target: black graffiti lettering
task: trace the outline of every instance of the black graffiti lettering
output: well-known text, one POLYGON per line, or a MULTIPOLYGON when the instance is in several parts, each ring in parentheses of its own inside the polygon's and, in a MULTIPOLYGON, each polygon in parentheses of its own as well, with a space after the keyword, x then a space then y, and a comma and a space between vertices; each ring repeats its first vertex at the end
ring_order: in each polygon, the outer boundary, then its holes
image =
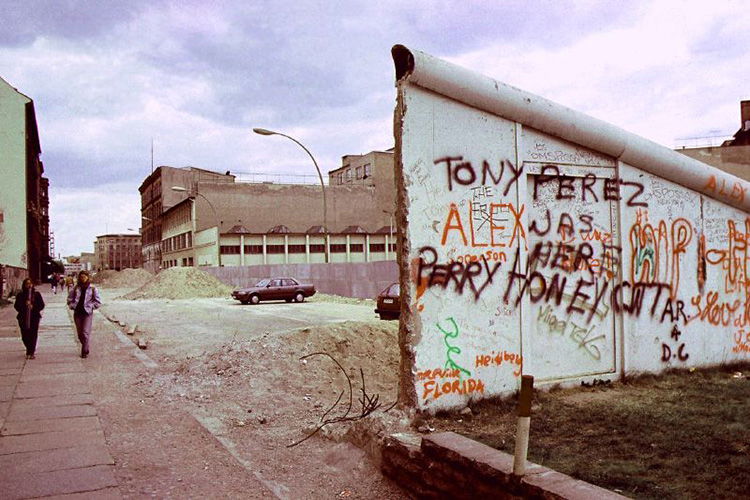
POLYGON ((557 245, 557 251, 555 255, 550 264, 550 268, 553 269, 557 268, 562 269, 567 271, 570 270, 569 257, 575 250, 574 246, 559 242, 557 245))
POLYGON ((551 227, 550 210, 546 208, 546 215, 547 225, 546 229, 542 231, 538 229, 537 221, 536 219, 532 221, 529 227, 529 231, 534 233, 540 236, 544 236, 550 231, 551 227))
POLYGON ((417 283, 421 283, 421 278, 424 270, 429 269, 436 264, 437 260, 437 253, 434 248, 430 247, 422 247, 419 251, 419 255, 417 273, 417 283), (425 254, 432 255, 432 260, 429 262, 425 260, 423 256, 425 254))
POLYGON ((663 343, 662 344, 662 355, 661 360, 662 362, 666 362, 670 360, 672 355, 671 349, 667 344, 663 343))
MULTIPOLYGON (((505 293, 503 297, 503 302, 507 304, 509 301, 509 297, 514 284, 516 280, 523 279, 524 287, 519 291, 515 305, 516 306, 520 305, 521 298, 526 288, 525 284, 526 282, 526 274, 520 272, 519 266, 520 252, 517 248, 515 255, 513 265, 508 274, 508 282, 505 293)), ((537 244, 536 249, 542 244, 537 244)))
POLYGON ((506 197, 512 185, 517 182, 523 171, 524 166, 523 162, 517 170, 514 166, 510 161, 504 160, 503 159, 503 163, 507 163, 509 170, 513 173, 513 177, 508 183, 502 195, 506 197))
POLYGON ((615 285, 611 297, 611 304, 613 309, 616 314, 619 314, 624 311, 624 304, 620 301, 622 296, 625 293, 621 291, 625 288, 630 288, 631 286, 628 281, 624 281, 623 283, 615 285))
POLYGON ((457 262, 452 262, 449 267, 447 276, 445 280, 442 284, 443 289, 447 288, 450 281, 452 281, 455 285, 456 289, 462 289, 461 282, 459 281, 459 277, 462 273, 464 264, 457 262))
POLYGON ((455 261, 442 264, 437 263, 437 251, 431 247, 422 247, 419 252, 417 267, 417 284, 425 284, 427 288, 439 286, 443 289, 447 289, 450 283, 453 283, 455 290, 458 294, 463 294, 468 285, 476 300, 478 300, 487 287, 492 283, 495 275, 503 262, 494 262, 491 267, 483 254, 480 261, 472 261, 467 263, 455 261), (485 276, 483 284, 478 278, 485 276), (481 282, 481 286, 476 285, 481 282))
POLYGON ((684 311, 684 303, 682 300, 678 300, 674 301, 674 308, 673 305, 673 300, 668 299, 665 303, 665 305, 659 322, 664 322, 665 317, 668 315, 669 317, 669 322, 674 322, 679 321, 681 315, 685 324, 687 323, 687 317, 684 311))
POLYGON ((538 189, 540 185, 543 185, 556 179, 559 175, 559 168, 555 165, 544 165, 541 170, 541 172, 539 175, 533 176, 534 182, 534 190, 533 199, 536 200, 538 199, 538 189), (545 175, 546 170, 550 170, 554 171, 554 175, 545 175))
POLYGON ((658 301, 661 295, 663 288, 668 288, 666 289, 671 290, 671 286, 667 284, 655 283, 650 283, 646 284, 643 284, 643 286, 652 287, 657 287, 657 296, 652 305, 650 312, 650 317, 654 315, 658 301))
MULTIPOLYGON (((557 182, 555 197, 558 200, 575 199, 577 177, 570 176, 562 173, 557 165, 551 164, 543 165, 539 174, 533 176, 534 181, 533 200, 539 199, 539 191, 546 183, 557 182)), ((625 181, 616 177, 600 179, 604 182, 601 189, 601 199, 608 201, 617 201, 625 199, 624 188, 632 188, 633 193, 628 193, 626 205, 632 207, 648 207, 647 203, 640 198, 644 191, 643 184, 631 181, 625 181)), ((594 173, 589 172, 580 178, 580 189, 582 201, 587 202, 592 197, 594 202, 598 202, 600 198, 596 191, 596 185, 599 180, 594 173)))
POLYGON ((530 253, 528 264, 530 268, 534 268, 537 263, 541 263, 541 267, 546 267, 549 261, 551 254, 552 246, 551 242, 537 242, 532 250, 531 255, 530 253))
POLYGON ((558 225, 557 232, 563 238, 572 238, 575 234, 575 229, 573 220, 571 216, 567 213, 562 213, 560 216, 558 225))
POLYGON ((476 261, 472 261, 466 266, 459 286, 457 290, 459 293, 463 293, 464 288, 467 282, 468 282, 471 289, 474 293, 476 298, 478 291, 474 283, 474 279, 473 278, 480 275, 482 270, 481 265, 476 261))
POLYGON ((491 270, 486 258, 482 255, 482 262, 484 263, 485 269, 487 273, 487 278, 485 282, 481 288, 477 291, 476 296, 477 300, 481 295, 486 287, 493 282, 493 278, 495 274, 501 266, 501 262, 495 262, 491 270))
POLYGON ((557 192, 556 199, 571 199, 575 198, 575 191, 573 183, 574 179, 573 177, 565 175, 561 175, 558 179, 558 188, 557 192), (562 191, 566 191, 565 193, 562 191))
POLYGON ((603 196, 604 200, 610 200, 617 201, 621 199, 619 190, 619 186, 618 179, 614 178, 612 179, 604 179, 604 185, 603 196))
POLYGON ((677 355, 679 360, 681 361, 685 361, 689 358, 689 354, 685 353, 683 353, 683 349, 685 348, 685 343, 683 343, 679 346, 677 355))
POLYGON ((565 287, 567 283, 567 277, 562 276, 557 272, 552 278, 550 283, 547 288, 547 293, 545 298, 545 302, 549 303, 551 297, 554 292, 554 297, 555 305, 559 306, 561 304, 565 287))
POLYGON ((435 159, 433 163, 435 165, 437 165, 440 163, 445 162, 447 171, 447 175, 449 191, 452 191, 453 187, 453 177, 452 164, 455 162, 459 162, 464 158, 461 156, 456 156, 454 157, 448 156, 435 159))
MULTIPOLYGON (((465 186, 473 184, 477 181, 478 174, 470 161, 464 161, 463 156, 446 156, 434 160, 432 163, 436 165, 444 163, 446 167, 449 191, 453 190, 454 184, 465 186)), ((496 186, 500 183, 503 178, 506 166, 511 176, 504 190, 503 195, 506 196, 513 185, 517 183, 523 172, 523 164, 517 169, 511 161, 503 159, 499 162, 496 175, 489 161, 485 160, 482 161, 481 177, 481 184, 486 185, 488 181, 488 176, 491 183, 496 186)))
POLYGON ((676 313, 679 321, 679 316, 681 315, 685 325, 686 323, 687 325, 688 319, 684 311, 684 302, 681 300, 677 300, 677 309, 676 313))
POLYGON ((482 169, 482 185, 486 185, 487 178, 488 174, 494 185, 497 186, 500 182, 503 176, 505 166, 504 162, 500 161, 499 169, 500 171, 498 177, 495 177, 492 171, 490 164, 487 160, 484 159, 482 169))
POLYGON ((576 306, 576 303, 579 298, 583 299, 584 303, 591 297, 588 294, 581 292, 581 288, 589 286, 595 283, 580 279, 579 279, 576 286, 573 296, 566 310, 566 312, 569 314, 573 312, 580 313, 586 312, 583 308, 576 306))
POLYGON ((531 273, 528 279, 529 287, 529 293, 532 303, 536 303, 544 297, 546 293, 546 278, 540 273, 535 271, 531 273), (538 289, 538 294, 535 294, 534 289, 533 282, 535 278, 538 280, 541 286, 538 289))
POLYGON ((592 258, 594 253, 591 244, 584 242, 579 245, 574 258, 573 263, 573 269, 576 270, 583 269, 591 271, 590 259, 592 258), (586 267, 581 267, 583 265, 586 267))
POLYGON ((586 228, 585 228, 580 232, 583 234, 588 234, 593 231, 593 224, 592 224, 594 219, 593 216, 584 214, 579 216, 579 220, 583 223, 586 224, 586 228))
POLYGON ((645 202, 639 202, 633 201, 643 193, 644 189, 643 185, 639 183, 634 182, 620 181, 623 186, 633 186, 637 189, 630 197, 627 201, 627 206, 634 207, 646 207, 649 205, 645 202))
POLYGON ((592 187, 596 182, 596 178, 595 174, 591 173, 586 173, 582 181, 582 199, 585 203, 587 201, 586 196, 587 191, 591 193, 594 198, 595 203, 599 201, 597 196, 592 187))

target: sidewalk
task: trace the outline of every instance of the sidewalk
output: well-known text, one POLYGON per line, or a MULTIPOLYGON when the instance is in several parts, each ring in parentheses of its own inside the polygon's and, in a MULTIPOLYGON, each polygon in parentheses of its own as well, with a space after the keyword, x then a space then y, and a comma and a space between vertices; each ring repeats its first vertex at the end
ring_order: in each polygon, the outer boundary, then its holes
POLYGON ((114 462, 108 450, 88 380, 86 361, 79 357, 80 349, 65 303, 65 293, 52 294, 48 284, 41 287, 46 304, 40 328, 36 359, 26 360, 12 305, 0 310, 0 471, 0 498, 12 499, 65 496, 65 498, 90 499, 122 498, 113 472, 114 462))

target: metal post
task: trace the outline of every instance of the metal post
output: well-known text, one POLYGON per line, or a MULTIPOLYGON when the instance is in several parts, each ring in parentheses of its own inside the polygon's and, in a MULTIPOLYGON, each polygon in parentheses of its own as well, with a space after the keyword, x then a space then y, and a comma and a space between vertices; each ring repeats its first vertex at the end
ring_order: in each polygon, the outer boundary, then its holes
POLYGON ((253 128, 254 132, 260 135, 278 135, 286 138, 294 142, 302 148, 306 152, 313 162, 320 180, 323 200, 323 220, 325 261, 327 264, 330 260, 329 255, 329 247, 328 243, 329 237, 329 233, 327 225, 327 210, 326 191, 325 186, 321 172, 316 160, 312 154, 301 142, 290 136, 282 133, 260 128, 253 128))
POLYGON ((533 390, 533 376, 527 375, 523 375, 519 398, 518 411, 518 418, 513 469, 513 474, 519 476, 523 476, 525 472, 529 438, 531 405, 533 390))

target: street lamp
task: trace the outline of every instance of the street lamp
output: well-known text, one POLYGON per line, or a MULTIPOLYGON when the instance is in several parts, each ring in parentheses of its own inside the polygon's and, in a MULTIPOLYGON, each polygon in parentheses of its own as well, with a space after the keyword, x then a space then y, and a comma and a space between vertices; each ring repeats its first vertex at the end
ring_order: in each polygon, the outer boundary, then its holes
POLYGON ((323 199, 323 219, 324 241, 325 247, 324 251, 325 255, 325 262, 329 263, 328 242, 327 213, 326 190, 322 175, 317 162, 309 150, 301 143, 296 139, 288 135, 262 128, 253 128, 253 132, 257 134, 266 136, 277 135, 284 137, 292 141, 301 147, 309 156, 313 162, 320 180, 323 199))
MULTIPOLYGON (((195 195, 201 197, 205 200, 212 210, 217 224, 217 261, 218 267, 221 267, 221 256, 220 239, 221 235, 220 230, 220 221, 217 214, 216 210, 212 203, 202 194, 195 189, 195 195)), ((171 190, 178 192, 189 192, 189 190, 184 187, 180 186, 172 186, 171 190)))

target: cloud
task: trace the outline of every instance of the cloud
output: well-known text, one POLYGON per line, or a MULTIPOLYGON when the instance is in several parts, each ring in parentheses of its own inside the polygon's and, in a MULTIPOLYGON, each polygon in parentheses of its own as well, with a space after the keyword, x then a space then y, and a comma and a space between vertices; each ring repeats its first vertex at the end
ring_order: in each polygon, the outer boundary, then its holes
MULTIPOLYGON (((115 184, 132 196, 151 169, 151 140, 156 165, 195 166, 221 171, 312 174, 309 158, 294 144, 279 137, 260 137, 249 132, 254 127, 265 127, 294 135, 312 151, 324 171, 337 168, 343 155, 393 147, 392 115, 395 103, 394 72, 389 49, 398 42, 419 49, 606 120, 669 146, 676 137, 735 131, 738 123, 737 104, 745 77, 744 49, 750 44, 746 10, 741 2, 721 2, 708 8, 696 2, 629 2, 513 0, 503 2, 430 0, 402 2, 256 0, 238 1, 133 0, 126 2, 69 0, 9 1, 0 12, 0 24, 13 27, 0 33, 0 66, 4 78, 35 101, 46 172, 53 188, 67 194, 83 188, 106 189, 115 184)), ((67 219, 73 204, 54 202, 50 209, 55 223, 67 219)), ((91 196, 71 197, 87 204, 91 196)))
POLYGON ((54 209, 50 211, 50 225, 53 229, 55 242, 55 253, 64 256, 94 251, 94 242, 97 235, 126 233, 131 234, 137 233, 140 226, 140 197, 137 191, 133 192, 128 184, 119 183, 99 186, 95 188, 84 186, 76 188, 63 188, 52 185, 50 189, 50 204, 54 209))
POLYGON ((737 11, 729 6, 708 10, 685 9, 686 2, 655 2, 643 6, 643 13, 625 25, 608 30, 594 30, 569 45, 541 47, 526 51, 516 51, 511 43, 494 44, 451 58, 453 62, 610 122, 667 146, 672 146, 676 137, 708 135, 713 131, 735 132, 731 122, 736 122, 739 82, 746 80, 745 51, 729 50, 725 57, 717 58, 714 50, 716 46, 739 44, 747 46, 750 36, 736 19, 737 11))

